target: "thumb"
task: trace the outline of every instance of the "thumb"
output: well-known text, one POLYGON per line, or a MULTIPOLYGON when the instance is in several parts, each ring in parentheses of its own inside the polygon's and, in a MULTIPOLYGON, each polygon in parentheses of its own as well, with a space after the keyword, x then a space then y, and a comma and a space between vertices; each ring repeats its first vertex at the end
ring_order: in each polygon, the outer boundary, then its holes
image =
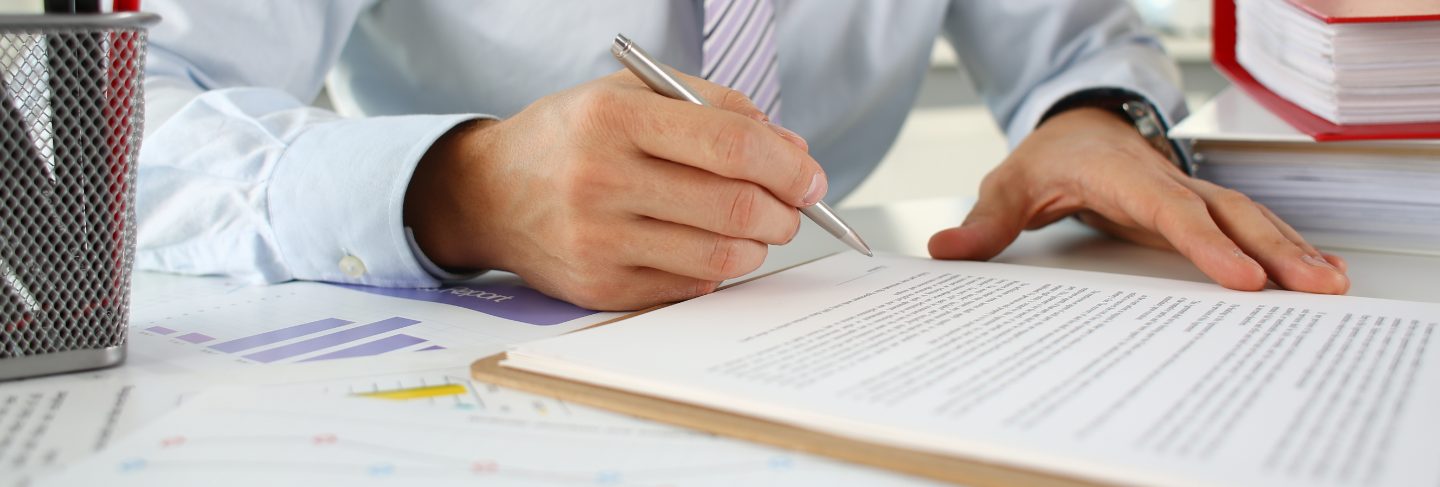
POLYGON ((997 255, 1016 239, 1027 223, 1028 217, 1027 206, 1023 198, 999 196, 993 193, 988 195, 982 193, 981 198, 970 212, 961 226, 943 230, 933 235, 929 241, 928 248, 932 258, 952 260, 987 260, 997 255))

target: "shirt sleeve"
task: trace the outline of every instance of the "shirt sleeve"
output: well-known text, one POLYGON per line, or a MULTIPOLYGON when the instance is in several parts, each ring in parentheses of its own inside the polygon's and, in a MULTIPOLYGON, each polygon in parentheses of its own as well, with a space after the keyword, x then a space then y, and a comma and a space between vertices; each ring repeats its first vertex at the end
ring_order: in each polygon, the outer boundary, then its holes
POLYGON ((146 6, 166 19, 151 32, 146 85, 146 136, 141 150, 137 196, 137 268, 193 274, 222 274, 264 283, 300 279, 388 286, 435 286, 439 277, 428 272, 403 223, 403 201, 414 167, 436 139, 460 123, 484 115, 462 114, 350 118, 310 106, 357 17, 371 2, 359 0, 329 2, 156 0, 146 6))
POLYGON ((1126 0, 1029 0, 979 1, 955 0, 946 15, 944 31, 1006 135, 1012 148, 1034 129, 1054 104, 1074 94, 1100 88, 1116 89, 1136 93, 1156 108, 1167 123, 1181 119, 1187 112, 1176 65, 1126 0))

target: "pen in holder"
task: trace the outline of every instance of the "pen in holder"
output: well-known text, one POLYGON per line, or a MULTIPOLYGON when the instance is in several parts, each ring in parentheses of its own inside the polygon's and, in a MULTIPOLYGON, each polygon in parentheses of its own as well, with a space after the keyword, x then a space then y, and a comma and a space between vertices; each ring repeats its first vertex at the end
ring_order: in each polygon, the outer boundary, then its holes
POLYGON ((129 312, 130 275, 135 243, 134 187, 143 116, 143 74, 147 27, 159 21, 158 15, 140 13, 76 15, 0 15, 0 149, 0 380, 103 367, 123 362, 129 312))

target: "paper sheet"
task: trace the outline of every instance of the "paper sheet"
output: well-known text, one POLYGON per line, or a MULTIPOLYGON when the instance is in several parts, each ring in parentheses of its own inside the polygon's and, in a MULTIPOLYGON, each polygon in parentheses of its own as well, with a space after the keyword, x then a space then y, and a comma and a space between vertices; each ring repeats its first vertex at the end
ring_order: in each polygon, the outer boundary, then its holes
POLYGON ((925 481, 649 422, 467 381, 465 367, 381 376, 279 388, 215 390, 201 395, 104 452, 36 484, 43 486, 82 485, 131 486, 177 485, 302 486, 378 482, 433 485, 636 485, 640 486, 819 485, 933 485, 925 481), (351 392, 436 384, 460 384, 463 394, 399 403, 343 397, 351 392))
POLYGON ((299 282, 268 286, 225 285, 224 281, 143 273, 136 275, 136 294, 147 300, 133 306, 126 367, 159 374, 238 369, 255 365, 306 362, 456 348, 494 348, 560 334, 612 318, 620 314, 592 312, 545 296, 520 284, 518 278, 500 273, 472 282, 427 290, 373 288, 299 282))
POLYGON ((146 386, 144 393, 137 393, 136 385, 102 376, 80 375, 65 380, 18 384, 0 389, 0 467, 0 486, 8 487, 28 485, 31 475, 60 467, 71 461, 99 450, 151 417, 143 411, 164 413, 177 404, 178 392, 161 385, 146 386))
POLYGON ((138 427, 172 410, 187 396, 215 385, 234 384, 259 385, 300 384, 301 391, 339 381, 376 380, 380 376, 465 363, 475 356, 497 353, 509 344, 551 336, 611 318, 618 313, 596 313, 550 299, 518 284, 515 276, 497 273, 476 281, 435 290, 371 289, 301 282, 259 287, 221 278, 187 277, 143 272, 134 274, 132 311, 127 360, 122 366, 98 371, 0 383, 0 487, 28 484, 33 475, 60 467, 96 451, 138 427))
POLYGON ((120 368, 4 383, 0 388, 0 466, 0 487, 23 487, 32 484, 33 478, 65 467, 112 444, 138 428, 174 410, 189 397, 214 386, 233 385, 268 386, 298 393, 343 393, 340 387, 350 388, 405 377, 409 380, 436 380, 430 372, 464 362, 476 352, 467 349, 419 354, 395 354, 371 358, 259 367, 213 373, 156 375, 120 368))
POLYGON ((1123 483, 1220 485, 1436 485, 1440 471, 1432 453, 1440 449, 1440 424, 1431 417, 1440 407, 1440 377, 1434 343, 1440 305, 1271 291, 1244 294, 1201 283, 997 264, 844 254, 604 327, 514 347, 505 365, 706 405, 884 443, 1123 483))

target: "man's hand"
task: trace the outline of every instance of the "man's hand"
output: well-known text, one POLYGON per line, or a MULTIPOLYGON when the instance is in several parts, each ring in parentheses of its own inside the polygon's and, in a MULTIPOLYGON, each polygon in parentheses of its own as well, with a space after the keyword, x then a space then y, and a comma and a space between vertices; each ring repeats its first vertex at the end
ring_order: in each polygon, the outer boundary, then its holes
POLYGON ((800 225, 797 208, 819 202, 828 188, 822 169, 808 154, 805 140, 773 124, 741 93, 690 76, 684 80, 719 109, 670 99, 653 92, 628 72, 621 72, 539 100, 510 119, 475 123, 454 129, 431 148, 413 175, 405 200, 405 217, 424 253, 442 267, 511 270, 545 293, 594 310, 635 309, 713 292, 720 281, 744 275, 762 264, 769 245, 790 242, 800 225))
POLYGON ((1260 290, 1268 279, 1289 290, 1342 295, 1350 287, 1343 259, 1321 253, 1272 212, 1238 192, 1186 176, 1146 143, 1138 133, 1116 114, 1093 108, 1078 108, 1054 115, 1023 141, 1007 159, 984 179, 978 203, 961 226, 936 233, 929 242, 930 254, 941 259, 990 259, 1011 243, 1023 229, 1038 228, 1077 212, 1084 222, 1113 235, 1149 246, 1176 249, 1213 280, 1229 289, 1260 290))

